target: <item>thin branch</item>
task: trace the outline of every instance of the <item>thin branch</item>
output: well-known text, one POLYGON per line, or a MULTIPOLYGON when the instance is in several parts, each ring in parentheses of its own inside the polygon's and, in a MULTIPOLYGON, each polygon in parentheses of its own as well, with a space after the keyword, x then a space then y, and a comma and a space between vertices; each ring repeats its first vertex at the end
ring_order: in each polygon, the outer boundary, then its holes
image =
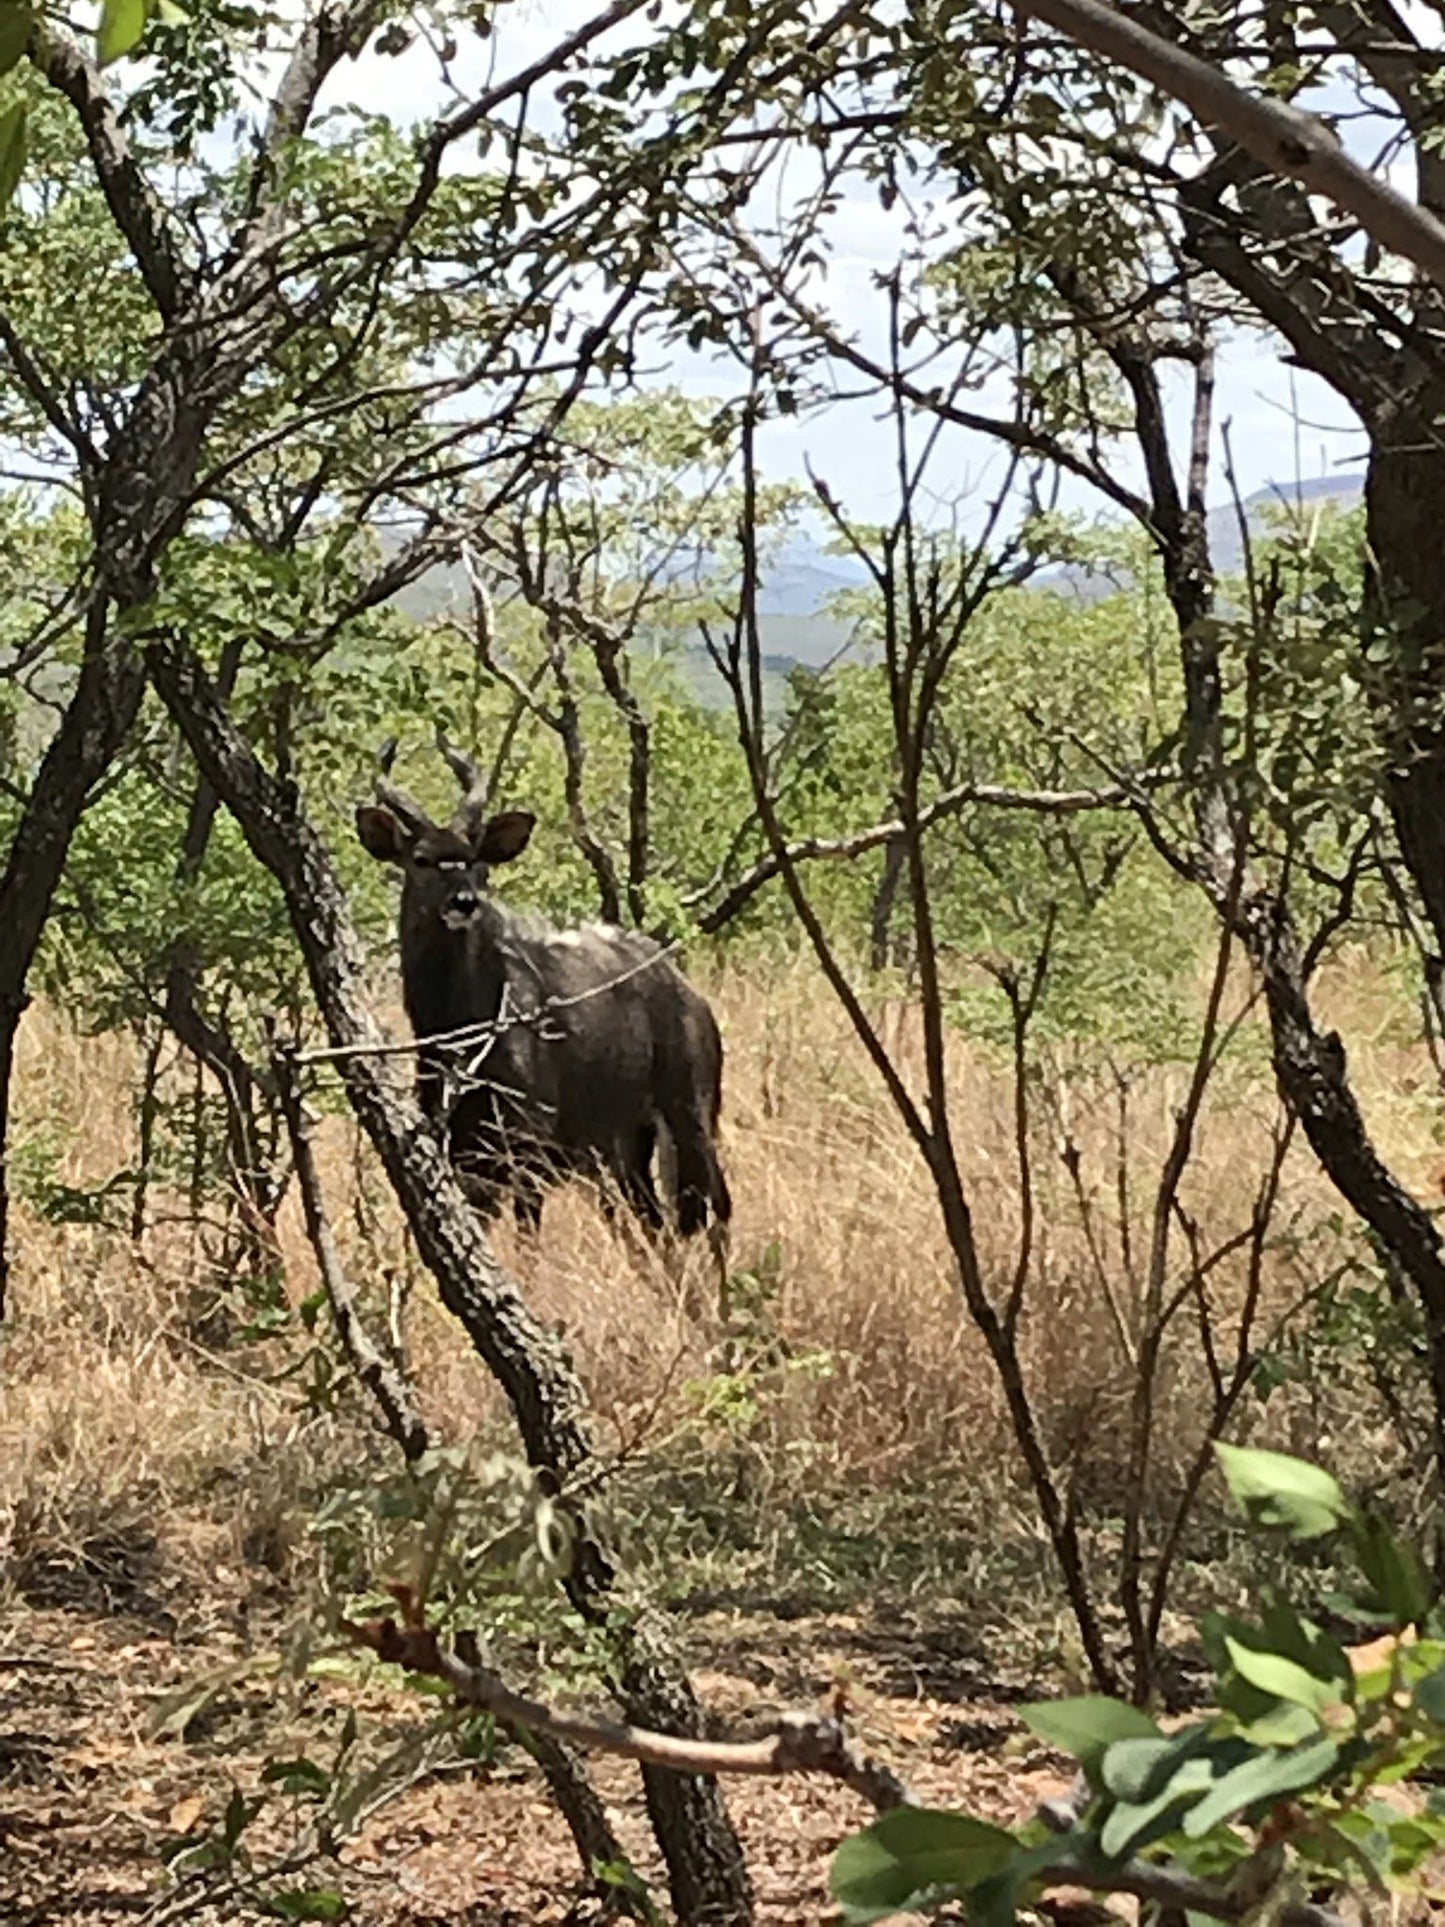
POLYGON ((290 1139, 308 1235, 314 1252, 338 1336, 358 1378, 371 1393, 392 1436, 409 1463, 416 1463, 432 1444, 411 1385, 372 1340, 361 1319, 355 1290, 345 1271, 330 1223, 311 1141, 311 1131, 301 1095, 295 1052, 281 1051, 276 1057, 275 1072, 290 1139))
MULTIPOLYGON (((922 832, 974 805, 1058 817, 1098 810, 1134 808, 1140 789, 1153 789, 1173 779, 1176 771, 1144 771, 1127 784, 1080 790, 1022 790, 998 784, 966 782, 946 791, 918 811, 917 829, 922 832)), ((697 918, 697 927, 705 934, 713 934, 737 916, 758 891, 790 865, 817 860, 850 860, 875 848, 900 841, 906 832, 902 819, 893 818, 843 838, 809 837, 790 843, 761 857, 712 907, 697 918)))
POLYGON ((767 281, 770 296, 782 303, 830 354, 934 418, 998 440, 1019 454, 1030 454, 1052 462, 1085 481, 1148 528, 1153 528, 1149 504, 1100 465, 1077 453, 1055 434, 1018 420, 1010 421, 964 409, 938 390, 926 387, 903 371, 892 371, 842 335, 826 315, 803 300, 782 278, 736 222, 727 229, 729 237, 767 281))
POLYGON ((77 417, 68 412, 8 316, 0 312, 0 344, 5 350, 21 383, 51 426, 75 452, 83 479, 88 469, 99 468, 99 454, 77 417))

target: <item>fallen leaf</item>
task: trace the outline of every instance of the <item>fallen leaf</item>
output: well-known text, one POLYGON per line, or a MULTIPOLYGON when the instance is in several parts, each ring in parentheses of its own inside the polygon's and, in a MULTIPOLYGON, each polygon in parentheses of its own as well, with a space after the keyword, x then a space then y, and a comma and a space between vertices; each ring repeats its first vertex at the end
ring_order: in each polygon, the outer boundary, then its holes
POLYGON ((167 1821, 169 1831, 179 1835, 190 1834, 205 1809, 205 1799, 199 1795, 191 1795, 177 1802, 170 1810, 167 1821))
POLYGON ((930 1717, 920 1717, 904 1714, 894 1714, 891 1723, 895 1736, 913 1744, 923 1744, 933 1736, 935 1721, 930 1717))

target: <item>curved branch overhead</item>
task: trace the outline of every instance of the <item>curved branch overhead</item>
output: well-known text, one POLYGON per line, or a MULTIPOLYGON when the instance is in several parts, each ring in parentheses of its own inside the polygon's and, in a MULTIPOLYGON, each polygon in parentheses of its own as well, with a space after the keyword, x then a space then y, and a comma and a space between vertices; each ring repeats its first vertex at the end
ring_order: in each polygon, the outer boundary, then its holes
POLYGON ((1097 0, 1009 0, 1021 16, 1041 18, 1080 45, 1123 66, 1189 108, 1204 125, 1227 135, 1274 173, 1296 180, 1311 193, 1326 196, 1353 217, 1380 246, 1414 263, 1437 286, 1445 287, 1445 223, 1351 158, 1325 122, 1282 100, 1249 94, 1215 66, 1097 0))

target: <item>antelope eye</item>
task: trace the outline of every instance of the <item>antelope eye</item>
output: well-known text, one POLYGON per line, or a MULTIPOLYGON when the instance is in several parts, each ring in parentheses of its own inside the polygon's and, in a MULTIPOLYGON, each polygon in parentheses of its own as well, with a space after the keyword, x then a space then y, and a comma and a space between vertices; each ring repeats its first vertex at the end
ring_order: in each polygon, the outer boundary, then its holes
POLYGON ((419 869, 428 869, 435 867, 434 858, 415 851, 412 860, 415 867, 419 869))

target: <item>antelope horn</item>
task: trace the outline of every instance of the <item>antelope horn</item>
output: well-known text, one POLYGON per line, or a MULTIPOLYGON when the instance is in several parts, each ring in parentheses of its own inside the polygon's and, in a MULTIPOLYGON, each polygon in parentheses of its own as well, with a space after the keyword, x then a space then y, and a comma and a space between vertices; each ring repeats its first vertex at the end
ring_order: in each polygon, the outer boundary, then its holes
POLYGON ((439 724, 436 731, 436 745, 463 790, 463 798, 453 818, 453 825, 465 833, 477 827, 486 809, 488 800, 488 783, 473 759, 450 743, 439 724))
POLYGON ((398 750, 398 739, 393 735, 383 743, 378 753, 379 774, 375 781, 375 794, 378 801, 390 809, 414 835, 430 827, 430 820, 427 814, 415 800, 389 780, 398 750))

